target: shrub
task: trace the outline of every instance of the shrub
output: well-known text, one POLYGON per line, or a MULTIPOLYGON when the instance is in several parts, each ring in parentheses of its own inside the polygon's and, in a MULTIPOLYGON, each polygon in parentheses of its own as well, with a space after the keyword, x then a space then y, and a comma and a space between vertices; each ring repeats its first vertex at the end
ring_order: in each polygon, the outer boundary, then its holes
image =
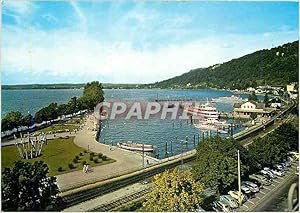
POLYGON ((89 160, 90 158, 90 161, 93 161, 94 157, 92 156, 90 156, 89 160))
POLYGON ((78 163, 78 161, 75 157, 73 160, 73 163, 78 163))
POLYGON ((95 158, 94 161, 94 163, 99 163, 99 162, 98 158, 95 158))
POLYGON ((100 158, 102 158, 103 154, 101 153, 99 153, 98 156, 100 158))
POLYGON ((82 156, 83 156, 83 153, 81 151, 79 155, 82 156))
POLYGON ((92 153, 91 151, 90 156, 94 157, 95 153, 93 151, 92 153))
POLYGON ((102 158, 103 161, 106 161, 107 160, 107 156, 103 155, 102 158))
POLYGON ((80 159, 79 156, 78 157, 76 154, 75 159, 79 160, 80 159))
POLYGON ((76 167, 71 163, 68 165, 70 169, 74 169, 76 167))
POLYGON ((83 160, 82 165, 84 165, 88 162, 84 161, 83 160))
POLYGON ((88 153, 88 151, 86 150, 84 150, 84 153, 88 153))
POLYGON ((62 167, 59 167, 58 170, 58 172, 62 172, 63 171, 62 167))

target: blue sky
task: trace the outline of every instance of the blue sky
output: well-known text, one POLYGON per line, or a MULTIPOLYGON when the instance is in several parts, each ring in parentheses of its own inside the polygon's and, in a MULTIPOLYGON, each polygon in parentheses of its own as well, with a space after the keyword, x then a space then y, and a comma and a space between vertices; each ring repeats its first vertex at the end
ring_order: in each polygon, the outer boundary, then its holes
POLYGON ((2 11, 2 59, 1 63, 2 77, 2 84, 55 83, 76 83, 97 80, 102 82, 125 83, 148 83, 158 81, 181 74, 195 68, 208 66, 230 60, 263 48, 269 48, 298 39, 298 2, 207 2, 199 1, 177 2, 149 1, 144 2, 132 1, 12 1, 4 0, 2 11))

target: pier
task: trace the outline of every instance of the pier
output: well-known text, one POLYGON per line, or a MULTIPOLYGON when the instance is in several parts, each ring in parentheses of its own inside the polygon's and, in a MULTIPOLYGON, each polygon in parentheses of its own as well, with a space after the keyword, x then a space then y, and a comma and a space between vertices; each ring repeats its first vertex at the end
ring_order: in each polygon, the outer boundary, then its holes
POLYGON ((207 102, 207 99, 156 99, 153 101, 158 102, 179 102, 181 103, 186 102, 207 102))

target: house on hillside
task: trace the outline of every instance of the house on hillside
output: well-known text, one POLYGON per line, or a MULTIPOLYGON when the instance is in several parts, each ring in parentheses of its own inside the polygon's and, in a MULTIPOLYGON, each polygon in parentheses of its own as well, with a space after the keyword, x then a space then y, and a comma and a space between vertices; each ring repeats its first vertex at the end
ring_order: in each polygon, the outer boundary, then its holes
POLYGON ((287 92, 290 98, 295 100, 298 99, 298 93, 297 86, 298 88, 297 83, 292 83, 289 85, 287 85, 287 92))
POLYGON ((234 106, 234 117, 239 118, 250 118, 250 115, 255 113, 256 114, 261 117, 269 117, 273 115, 274 114, 274 110, 270 108, 266 108, 264 103, 261 103, 253 101, 248 101, 240 103, 235 103, 234 106))
POLYGON ((268 102, 272 108, 277 109, 281 109, 285 102, 281 98, 277 97, 274 98, 269 100, 269 102, 268 102))

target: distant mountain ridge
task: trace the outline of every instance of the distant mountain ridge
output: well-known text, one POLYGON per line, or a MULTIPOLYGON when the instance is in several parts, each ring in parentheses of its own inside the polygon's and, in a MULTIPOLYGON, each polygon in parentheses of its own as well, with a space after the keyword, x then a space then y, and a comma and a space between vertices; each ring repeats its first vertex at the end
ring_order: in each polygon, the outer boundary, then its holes
MULTIPOLYGON (((17 90, 36 89, 81 89, 84 87, 85 83, 72 84, 70 83, 62 83, 60 84, 34 84, 14 85, 1 85, 1 89, 4 90, 17 90)), ((102 84, 104 89, 110 89, 114 88, 127 89, 137 88, 142 84, 120 84, 108 83, 104 83, 102 84)))
POLYGON ((151 88, 180 88, 184 87, 189 88, 202 88, 209 87, 233 89, 244 89, 251 86, 253 87, 266 84, 271 85, 285 85, 292 82, 298 82, 298 74, 299 70, 298 65, 299 55, 298 57, 299 47, 299 41, 295 41, 293 42, 284 44, 275 48, 260 50, 250 54, 229 61, 222 64, 216 64, 206 68, 200 68, 191 70, 188 72, 181 75, 163 81, 150 84, 151 88))

